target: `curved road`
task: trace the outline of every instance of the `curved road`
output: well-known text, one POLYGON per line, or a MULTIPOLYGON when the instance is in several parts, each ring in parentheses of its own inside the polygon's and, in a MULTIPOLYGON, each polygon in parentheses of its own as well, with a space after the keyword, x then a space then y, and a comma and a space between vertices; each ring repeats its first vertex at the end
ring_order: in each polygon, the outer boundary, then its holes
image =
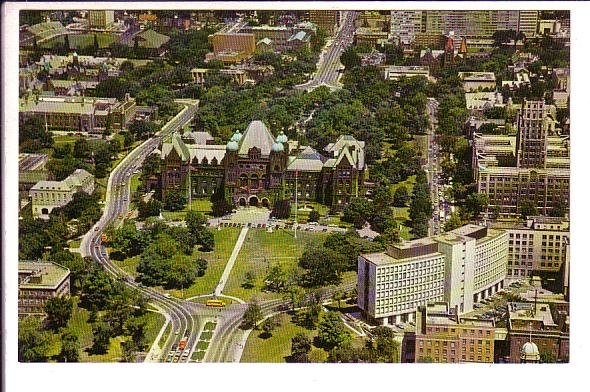
POLYGON ((186 107, 163 127, 154 137, 147 140, 128 154, 111 173, 108 181, 103 216, 83 238, 80 247, 83 256, 89 256, 102 265, 107 272, 120 279, 128 286, 139 291, 150 300, 162 308, 171 318, 172 330, 163 349, 164 355, 173 347, 175 352, 172 361, 177 362, 187 362, 195 347, 200 326, 193 316, 199 305, 170 298, 156 290, 145 287, 140 284, 110 260, 105 248, 101 242, 101 235, 109 225, 116 225, 120 223, 119 216, 124 216, 129 209, 130 189, 130 177, 134 171, 140 168, 144 160, 154 149, 158 147, 164 137, 175 131, 179 130, 193 118, 197 108, 198 103, 194 101, 178 100, 186 107), (177 349, 178 343, 183 337, 187 337, 187 347, 190 352, 188 356, 182 356, 181 350, 177 349))

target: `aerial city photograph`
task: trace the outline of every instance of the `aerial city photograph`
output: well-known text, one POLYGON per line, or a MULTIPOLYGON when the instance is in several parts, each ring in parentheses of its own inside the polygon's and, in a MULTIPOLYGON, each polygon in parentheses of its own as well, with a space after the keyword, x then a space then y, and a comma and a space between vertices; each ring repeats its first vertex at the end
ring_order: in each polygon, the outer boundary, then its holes
POLYGON ((250 9, 143 9, 123 1, 101 9, 54 10, 51 2, 18 11, 18 48, 18 109, 13 150, 18 158, 18 198, 3 207, 14 215, 15 248, 12 301, 18 362, 161 363, 183 363, 195 370, 207 363, 413 363, 533 364, 570 363, 570 10, 442 9, 363 9, 350 2, 350 9, 264 9, 264 3, 250 9))

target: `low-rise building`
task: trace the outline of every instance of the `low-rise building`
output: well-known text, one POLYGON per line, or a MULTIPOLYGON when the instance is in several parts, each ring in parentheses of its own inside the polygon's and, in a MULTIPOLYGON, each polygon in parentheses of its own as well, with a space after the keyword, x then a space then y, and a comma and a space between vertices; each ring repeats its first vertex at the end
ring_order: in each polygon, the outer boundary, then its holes
POLYGON ((502 80, 502 86, 503 88, 507 87, 511 90, 515 90, 523 86, 530 85, 530 79, 528 70, 523 69, 515 73, 514 78, 516 80, 502 80))
POLYGON ((45 168, 48 161, 48 154, 35 154, 21 153, 19 156, 19 199, 21 208, 29 202, 28 192, 37 182, 48 180, 52 177, 51 173, 45 168))
POLYGON ((401 66, 389 65, 387 66, 381 66, 380 68, 383 72, 383 76, 385 80, 395 80, 401 77, 406 77, 423 76, 429 79, 430 77, 429 66, 401 66))
POLYGON ((466 106, 468 110, 477 111, 482 113, 485 111, 494 107, 504 106, 503 103, 503 95, 499 92, 466 92, 465 95, 466 106))
POLYGON ((54 96, 42 96, 34 98, 28 96, 20 101, 20 116, 22 120, 29 118, 39 118, 46 124, 47 128, 70 131, 80 131, 94 133, 99 133, 108 128, 115 130, 122 130, 133 120, 136 108, 135 99, 127 95, 123 101, 113 98, 54 96))
POLYGON ((466 92, 475 91, 486 89, 493 91, 496 89, 496 81, 495 76, 493 72, 459 72, 458 75, 463 83, 463 87, 466 92))
POLYGON ((404 362, 467 363, 465 362, 494 363, 494 355, 495 326, 493 320, 481 320, 474 318, 461 317, 451 311, 446 303, 435 303, 418 307, 416 314, 415 333, 406 333, 403 339, 414 341, 404 346, 407 347, 413 343, 413 348, 414 358, 410 355, 401 355, 404 362))
POLYGON ((94 176, 82 169, 76 169, 72 174, 62 181, 39 181, 30 189, 29 194, 32 204, 32 212, 34 217, 48 218, 51 211, 55 208, 61 207, 69 203, 72 199, 75 193, 80 192, 84 192, 90 195, 94 190, 94 176))
POLYGON ((493 294, 503 287, 507 269, 508 235, 505 231, 473 225, 468 225, 443 234, 393 245, 383 252, 360 255, 358 259, 358 305, 364 315, 368 320, 386 325, 411 321, 418 306, 434 302, 447 302, 459 315, 471 311, 474 304, 493 294))
POLYGON ((388 42, 388 32, 384 31, 380 28, 362 27, 356 28, 354 40, 356 45, 367 45, 374 49, 378 45, 382 45, 388 42))
POLYGON ((552 360, 558 362, 569 362, 569 304, 552 304, 533 302, 521 303, 508 303, 508 317, 509 363, 521 363, 526 357, 522 358, 523 348, 527 342, 533 342, 538 349, 540 362, 552 360))
POLYGON ((49 262, 19 261, 18 276, 18 285, 19 289, 18 298, 18 313, 20 318, 28 315, 41 316, 45 315, 44 307, 46 302, 51 298, 64 296, 68 296, 70 292, 70 273, 69 269, 54 263, 49 262))

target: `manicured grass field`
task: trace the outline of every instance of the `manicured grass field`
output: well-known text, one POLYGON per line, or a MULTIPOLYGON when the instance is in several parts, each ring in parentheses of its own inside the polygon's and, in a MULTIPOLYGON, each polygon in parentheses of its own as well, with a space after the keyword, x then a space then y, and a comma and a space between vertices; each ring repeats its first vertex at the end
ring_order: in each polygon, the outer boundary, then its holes
POLYGON ((140 261, 140 257, 139 255, 120 261, 115 261, 116 264, 122 269, 126 272, 135 277, 136 275, 136 271, 140 261))
POLYGON ((280 298, 281 294, 273 293, 261 293, 268 268, 279 263, 286 271, 297 265, 297 261, 305 249, 307 244, 319 244, 325 239, 326 233, 306 232, 298 232, 296 240, 291 230, 277 230, 270 233, 265 230, 250 229, 238 256, 224 290, 225 294, 238 297, 248 302, 254 295, 260 299, 280 298), (256 275, 255 286, 249 289, 242 287, 247 271, 251 271, 256 275))
POLYGON ((209 342, 203 341, 199 341, 197 344, 197 350, 206 350, 208 348, 209 342))
POLYGON ((132 194, 137 191, 137 190, 141 184, 140 178, 141 174, 139 173, 137 174, 133 174, 130 178, 130 193, 132 194))
POLYGON ((207 331, 203 331, 200 336, 201 341, 202 340, 206 340, 207 341, 211 340, 211 338, 213 334, 213 332, 207 331))
POLYGON ((219 282, 224 269, 233 249, 239 234, 239 229, 235 228, 225 228, 221 230, 213 230, 215 242, 215 251, 206 253, 196 251, 192 254, 194 258, 200 257, 205 258, 208 262, 208 266, 204 276, 198 277, 193 285, 184 289, 184 293, 180 290, 168 290, 171 295, 181 298, 186 298, 198 295, 208 294, 212 293, 219 282))
MULTIPOLYGON (((212 210, 212 205, 211 201, 207 198, 201 198, 199 199, 192 200, 191 207, 193 211, 200 212, 206 215, 210 215, 212 210)), ((180 221, 185 219, 186 213, 190 210, 188 204, 183 210, 179 211, 162 211, 162 214, 165 219, 175 221, 180 221)))
POLYGON ((76 239, 68 242, 68 246, 71 248, 79 248, 81 243, 81 241, 80 239, 76 239))
POLYGON ((281 325, 272 331, 272 336, 264 339, 266 337, 262 331, 258 330, 253 330, 250 334, 244 349, 240 362, 253 363, 263 362, 280 363, 285 363, 286 359, 291 353, 291 338, 300 333, 304 333, 309 336, 312 341, 317 334, 317 330, 311 331, 305 328, 295 325, 290 315, 284 315, 281 325))
POLYGON ((204 330, 207 331, 213 331, 215 329, 216 325, 216 323, 214 322, 207 322, 204 327, 204 330))
POLYGON ((158 346, 162 349, 166 342, 171 332, 172 328, 172 324, 170 323, 169 323, 166 328, 158 343, 158 346))

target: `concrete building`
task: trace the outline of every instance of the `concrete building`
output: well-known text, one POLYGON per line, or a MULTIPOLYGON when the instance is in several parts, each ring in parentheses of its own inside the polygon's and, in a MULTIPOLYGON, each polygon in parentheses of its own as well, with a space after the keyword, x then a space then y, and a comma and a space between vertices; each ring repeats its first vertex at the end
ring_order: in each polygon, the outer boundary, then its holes
POLYGON ((496 81, 495 76, 493 72, 459 72, 458 75, 463 83, 463 87, 466 92, 476 91, 484 89, 487 89, 491 91, 495 91, 496 87, 496 81))
POLYGON ((569 303, 557 304, 537 303, 526 302, 528 303, 508 303, 508 320, 509 362, 514 363, 529 362, 535 362, 533 346, 524 350, 526 343, 534 343, 538 350, 540 361, 548 357, 552 357, 558 362, 569 362, 569 303))
POLYGON ((411 321, 418 306, 434 302, 447 302, 459 315, 471 311, 474 304, 493 294, 503 287, 507 268, 508 244, 508 234, 504 231, 473 225, 467 225, 458 229, 439 235, 406 242, 389 247, 387 251, 360 255, 358 261, 358 305, 365 317, 371 321, 381 323, 385 325, 411 321))
POLYGON ((518 27, 518 31, 524 33, 527 38, 531 38, 536 36, 538 31, 539 11, 533 10, 523 10, 519 12, 518 27))
POLYGON ((48 161, 48 154, 35 154, 21 153, 19 156, 19 199, 21 208, 29 202, 28 192, 37 183, 40 181, 45 181, 51 179, 51 173, 47 170, 46 165, 48 161))
POLYGON ((34 217, 48 218, 51 211, 55 208, 61 207, 69 203, 72 199, 75 193, 80 192, 84 192, 90 195, 94 190, 94 176, 82 169, 76 169, 72 174, 62 181, 40 181, 30 189, 29 194, 32 204, 32 212, 34 217))
POLYGON ((549 276, 554 277, 562 270, 568 256, 567 249, 569 245, 569 221, 565 218, 560 218, 538 216, 527 219, 524 223, 496 222, 492 227, 508 231, 509 236, 508 249, 508 278, 519 279, 535 276, 549 276))
POLYGON ((408 77, 423 76, 430 80, 430 74, 428 66, 402 66, 388 65, 379 67, 383 72, 383 76, 385 80, 395 80, 401 77, 408 77))
POLYGON ((341 11, 335 10, 309 10, 304 13, 304 19, 309 21, 315 24, 320 28, 327 31, 331 36, 335 33, 340 21, 340 15, 341 11))
POLYGON ((70 270, 52 262, 18 261, 18 312, 19 318, 30 315, 35 316, 45 316, 44 305, 51 298, 64 296, 68 296, 70 292, 70 270))
POLYGON ((92 28, 106 29, 114 23, 114 10, 88 10, 88 26, 92 28))
POLYGON ((422 28, 422 15, 423 11, 407 10, 398 10, 394 11, 391 11, 390 18, 391 23, 390 26, 390 36, 392 37, 394 44, 403 46, 404 47, 410 47, 415 42, 417 33, 421 32, 422 28))
POLYGON ((518 131, 517 137, 509 136, 485 135, 474 134, 473 143, 473 168, 477 192, 487 194, 490 200, 487 213, 494 212, 495 217, 518 217, 522 200, 531 200, 536 203, 538 213, 546 215, 559 204, 565 203, 566 209, 569 205, 569 184, 570 180, 569 159, 569 137, 556 135, 554 115, 555 108, 540 101, 525 101, 517 117, 518 131))
POLYGON ((68 131, 80 131, 94 133, 102 132, 107 128, 118 131, 123 129, 133 120, 136 109, 135 99, 126 94, 125 100, 121 101, 114 98, 54 96, 33 98, 28 96, 20 101, 20 116, 21 120, 34 117, 39 118, 45 123, 47 128, 68 131))
POLYGON ((499 92, 466 92, 465 95, 466 107, 470 110, 482 113, 485 111, 494 107, 503 107, 503 95, 499 92))
POLYGON ((388 43, 388 33, 379 28, 365 27, 359 27, 355 30, 354 37, 354 41, 356 45, 366 45, 372 48, 388 43))
POLYGON ((481 320, 474 318, 461 317, 451 311, 446 303, 436 303, 423 306, 419 306, 416 315, 416 324, 415 333, 406 333, 404 339, 414 341, 404 346, 408 347, 413 344, 414 358, 410 355, 403 355, 404 362, 464 363, 472 362, 483 363, 493 363, 494 357, 495 326, 493 320, 481 320))
POLYGON ((256 49, 256 42, 254 34, 217 32, 209 37, 209 41, 213 46, 213 55, 211 58, 217 59, 229 63, 237 63, 252 57, 256 49))

